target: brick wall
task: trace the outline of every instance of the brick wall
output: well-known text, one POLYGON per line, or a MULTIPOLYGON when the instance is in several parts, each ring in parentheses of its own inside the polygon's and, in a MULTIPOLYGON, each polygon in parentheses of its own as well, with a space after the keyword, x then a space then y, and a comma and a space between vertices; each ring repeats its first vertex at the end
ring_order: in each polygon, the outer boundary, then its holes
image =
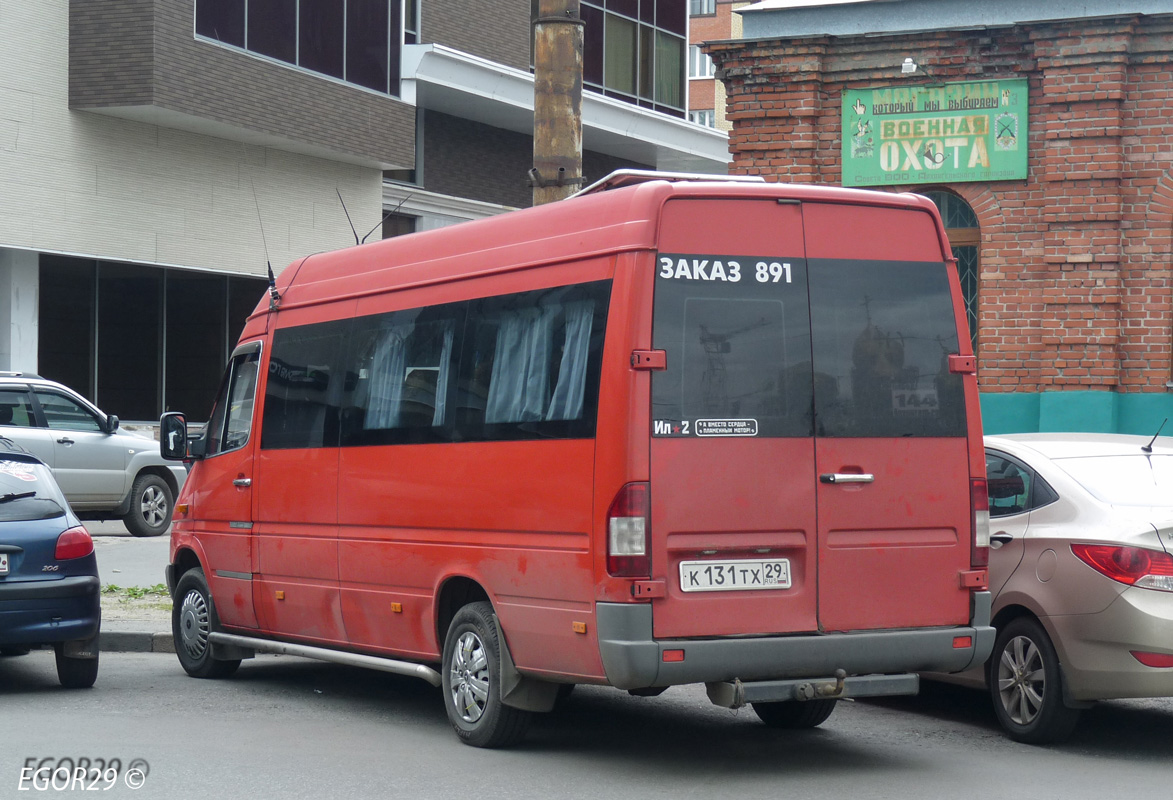
POLYGON ((935 82, 1027 77, 1030 97, 1028 178, 1024 181, 897 187, 903 189, 947 188, 968 201, 980 224, 979 335, 980 382, 984 392, 1067 390, 1163 392, 1171 376, 1173 187, 1173 15, 1120 17, 1026 25, 983 31, 923 32, 899 36, 835 37, 714 43, 709 49, 727 90, 733 174, 761 174, 772 180, 836 184, 840 183, 841 97, 843 89, 905 84, 898 65, 913 52, 935 82))

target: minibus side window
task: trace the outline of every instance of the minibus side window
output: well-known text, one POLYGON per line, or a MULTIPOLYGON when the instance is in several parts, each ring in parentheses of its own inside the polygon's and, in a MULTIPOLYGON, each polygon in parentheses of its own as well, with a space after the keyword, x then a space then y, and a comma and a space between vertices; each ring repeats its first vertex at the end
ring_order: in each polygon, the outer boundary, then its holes
POLYGON ((458 350, 464 303, 459 303, 364 317, 357 320, 349 349, 353 356, 343 423, 343 443, 349 445, 446 440, 449 422, 455 354, 458 350))
POLYGON ((274 334, 265 399, 261 440, 261 449, 281 449, 331 447, 338 445, 339 398, 342 392, 338 364, 342 342, 349 324, 346 320, 279 329, 274 334))
POLYGON ((258 346, 249 351, 237 354, 231 361, 218 395, 205 435, 206 448, 205 453, 207 457, 243 447, 248 441, 251 430, 260 351, 258 346))
POLYGON ((470 303, 467 345, 460 364, 457 418, 458 438, 477 440, 532 438, 586 438, 594 435, 603 337, 610 282, 599 282, 483 299, 470 303))
POLYGON ((835 437, 966 436, 962 375, 949 373, 948 355, 960 353, 958 333, 945 263, 821 260, 810 260, 810 300, 814 358, 817 435, 835 437))

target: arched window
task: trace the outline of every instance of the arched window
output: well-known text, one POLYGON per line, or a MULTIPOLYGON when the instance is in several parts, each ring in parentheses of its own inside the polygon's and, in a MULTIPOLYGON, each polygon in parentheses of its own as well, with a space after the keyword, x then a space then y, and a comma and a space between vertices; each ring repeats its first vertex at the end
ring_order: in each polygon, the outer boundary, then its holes
POLYGON ((978 350, 978 290, 980 233, 977 219, 972 209, 961 197, 945 191, 936 190, 920 192, 936 203, 942 218, 957 265, 974 352, 978 350))

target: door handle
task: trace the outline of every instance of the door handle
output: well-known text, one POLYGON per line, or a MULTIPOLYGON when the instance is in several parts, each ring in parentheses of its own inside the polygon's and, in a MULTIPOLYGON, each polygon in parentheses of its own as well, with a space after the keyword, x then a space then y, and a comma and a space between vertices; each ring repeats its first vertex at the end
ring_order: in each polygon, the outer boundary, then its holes
POLYGON ((233 485, 237 487, 246 488, 251 486, 251 479, 246 477, 239 477, 233 480, 233 485))
POLYGON ((862 473, 824 473, 819 476, 820 482, 828 484, 851 483, 870 483, 874 482, 875 478, 873 474, 862 473))
POLYGON ((1001 546, 1007 544, 1015 538, 1012 535, 1004 532, 999 532, 990 535, 990 542, 1001 546))
POLYGON ((75 443, 71 438, 67 437, 61 437, 63 438, 57 439, 57 443, 63 444, 67 446, 71 445, 75 443))

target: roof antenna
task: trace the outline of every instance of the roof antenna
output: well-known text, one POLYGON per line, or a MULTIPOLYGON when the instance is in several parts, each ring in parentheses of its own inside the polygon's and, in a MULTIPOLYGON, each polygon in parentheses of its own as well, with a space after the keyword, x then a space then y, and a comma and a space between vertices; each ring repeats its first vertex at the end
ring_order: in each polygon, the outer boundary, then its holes
POLYGON ((366 234, 359 243, 365 243, 366 239, 376 230, 382 226, 386 221, 389 218, 397 213, 412 195, 410 194, 404 197, 394 209, 383 216, 379 223, 366 234))
POLYGON ((347 219, 352 231, 353 237, 354 235, 356 245, 361 244, 355 228, 339 190, 336 188, 336 193, 339 199, 347 219))
POLYGON ((265 236, 255 188, 255 184, 250 176, 250 184, 254 198, 254 202, 258 217, 258 223, 260 230, 266 259, 267 273, 269 284, 269 290, 270 301, 269 305, 270 311, 274 310, 278 305, 281 298, 276 287, 274 273, 272 269, 267 250, 267 243, 265 236))
POLYGON ((1149 443, 1141 448, 1145 453, 1151 453, 1153 444, 1160 434, 1161 431, 1168 420, 1167 416, 1159 427, 1157 432, 1149 443))

